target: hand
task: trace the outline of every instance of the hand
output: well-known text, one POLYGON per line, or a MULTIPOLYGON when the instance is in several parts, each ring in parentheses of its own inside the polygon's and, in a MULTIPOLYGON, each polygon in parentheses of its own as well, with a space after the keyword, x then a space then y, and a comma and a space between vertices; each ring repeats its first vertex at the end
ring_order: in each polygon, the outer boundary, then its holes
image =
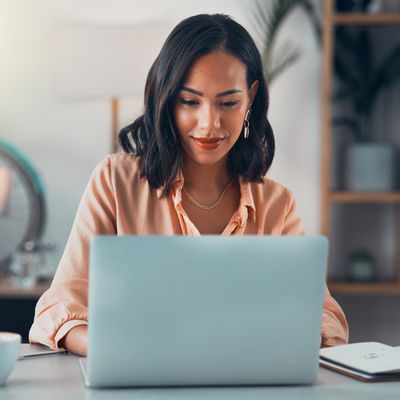
POLYGON ((70 330, 59 342, 59 346, 65 348, 69 351, 78 355, 85 356, 87 355, 87 347, 88 325, 78 325, 70 330))

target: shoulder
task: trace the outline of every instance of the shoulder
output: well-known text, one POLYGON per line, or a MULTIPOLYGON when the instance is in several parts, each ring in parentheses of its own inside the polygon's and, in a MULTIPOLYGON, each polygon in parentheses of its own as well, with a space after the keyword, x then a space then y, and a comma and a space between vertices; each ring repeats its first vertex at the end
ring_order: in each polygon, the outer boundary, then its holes
POLYGON ((140 169, 140 158, 133 154, 123 153, 114 153, 106 156, 97 164, 92 173, 89 186, 92 186, 93 190, 104 191, 108 193, 117 193, 122 194, 135 188, 143 190, 148 186, 146 178, 141 178, 140 169))
POLYGON ((304 233, 300 219, 297 214, 295 201, 292 193, 288 188, 277 182, 268 178, 264 177, 262 183, 252 183, 252 191, 257 213, 260 219, 264 224, 264 232, 269 234, 292 235, 299 235, 304 233))
POLYGON ((107 175, 111 181, 116 182, 138 180, 140 179, 140 158, 133 154, 129 153, 123 153, 121 152, 108 155, 101 160, 97 165, 95 169, 94 174, 101 175, 107 175))
POLYGON ((294 201, 293 194, 288 188, 274 180, 264 176, 262 182, 258 183, 251 183, 252 191, 253 195, 258 202, 264 203, 268 202, 269 204, 274 203, 278 204, 285 208, 289 208, 294 201))
POLYGON ((122 152, 110 154, 106 156, 98 163, 96 168, 101 169, 108 169, 112 171, 134 170, 139 171, 140 169, 140 158, 133 154, 122 152))

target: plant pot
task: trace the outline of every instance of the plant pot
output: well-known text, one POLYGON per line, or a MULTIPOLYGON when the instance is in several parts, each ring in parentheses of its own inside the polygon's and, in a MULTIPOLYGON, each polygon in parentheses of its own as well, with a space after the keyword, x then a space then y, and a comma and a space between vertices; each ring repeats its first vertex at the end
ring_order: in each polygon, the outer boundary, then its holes
POLYGON ((396 157, 396 150, 395 145, 383 143, 354 143, 347 146, 345 157, 345 185, 346 189, 354 191, 390 191, 395 189, 396 184, 395 169, 396 157))

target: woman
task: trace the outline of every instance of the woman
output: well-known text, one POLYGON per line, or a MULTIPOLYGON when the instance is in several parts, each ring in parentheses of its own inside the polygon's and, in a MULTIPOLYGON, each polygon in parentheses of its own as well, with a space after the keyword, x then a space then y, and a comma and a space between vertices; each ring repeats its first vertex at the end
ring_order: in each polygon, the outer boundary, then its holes
MULTIPOLYGON (((145 89, 144 112, 134 123, 121 131, 120 142, 125 152, 108 156, 96 168, 85 191, 64 253, 50 289, 42 296, 37 305, 35 319, 30 332, 30 340, 55 348, 62 346, 78 354, 86 354, 87 326, 88 253, 90 240, 96 235, 107 234, 126 235, 130 234, 185 235, 214 234, 301 235, 303 231, 295 210, 295 203, 290 192, 279 184, 264 177, 274 158, 274 135, 267 118, 269 100, 259 53, 247 31, 228 16, 219 15, 198 15, 182 21, 170 34, 149 72, 145 89)), ((346 343, 348 339, 348 327, 343 313, 326 288, 321 345, 328 346, 346 343)))

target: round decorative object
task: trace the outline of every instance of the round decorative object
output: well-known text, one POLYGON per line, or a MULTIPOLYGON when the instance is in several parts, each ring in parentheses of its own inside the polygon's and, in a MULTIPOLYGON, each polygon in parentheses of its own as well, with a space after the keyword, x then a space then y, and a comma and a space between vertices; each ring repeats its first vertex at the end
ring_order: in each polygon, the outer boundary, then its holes
POLYGON ((6 270, 10 263, 13 254, 17 251, 24 249, 25 243, 32 241, 36 242, 40 240, 44 231, 46 220, 46 208, 44 187, 41 179, 30 161, 17 149, 9 143, 0 138, 0 274, 6 270))

